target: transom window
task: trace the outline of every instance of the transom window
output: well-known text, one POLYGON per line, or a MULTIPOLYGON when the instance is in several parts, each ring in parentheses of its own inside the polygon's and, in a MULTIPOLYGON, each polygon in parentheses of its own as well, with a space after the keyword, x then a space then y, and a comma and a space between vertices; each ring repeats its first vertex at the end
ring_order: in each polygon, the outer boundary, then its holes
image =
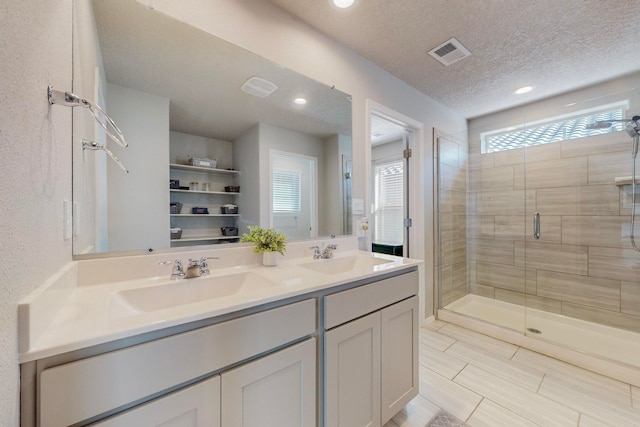
POLYGON ((499 129, 481 134, 482 153, 490 153, 509 150, 586 137, 624 130, 624 123, 613 123, 611 127, 605 128, 589 129, 588 125, 598 121, 615 120, 623 120, 628 102, 624 102, 615 105, 603 106, 596 111, 592 110, 576 112, 570 116, 566 115, 554 117, 535 122, 518 128, 499 129))

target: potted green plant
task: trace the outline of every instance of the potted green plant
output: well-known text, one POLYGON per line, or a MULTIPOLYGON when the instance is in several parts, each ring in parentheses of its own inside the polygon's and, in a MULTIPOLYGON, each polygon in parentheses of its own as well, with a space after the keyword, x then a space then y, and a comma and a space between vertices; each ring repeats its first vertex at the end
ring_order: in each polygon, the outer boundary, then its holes
POLYGON ((264 228, 257 226, 248 226, 249 233, 244 233, 241 237, 241 242, 250 242, 254 244, 254 252, 259 253, 263 253, 263 265, 268 266, 278 266, 279 255, 284 255, 286 248, 286 237, 283 232, 279 232, 272 228, 264 228))

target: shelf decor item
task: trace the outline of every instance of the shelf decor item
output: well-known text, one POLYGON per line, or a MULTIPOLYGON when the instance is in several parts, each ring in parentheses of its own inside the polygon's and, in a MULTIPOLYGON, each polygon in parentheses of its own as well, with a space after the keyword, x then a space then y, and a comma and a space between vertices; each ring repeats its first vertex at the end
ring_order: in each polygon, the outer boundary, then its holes
POLYGON ((277 266, 279 261, 279 255, 284 255, 286 250, 286 237, 283 233, 279 232, 272 228, 262 228, 258 226, 248 226, 249 233, 244 233, 241 238, 241 242, 250 242, 254 244, 254 252, 259 253, 263 253, 263 265, 268 266, 277 266))

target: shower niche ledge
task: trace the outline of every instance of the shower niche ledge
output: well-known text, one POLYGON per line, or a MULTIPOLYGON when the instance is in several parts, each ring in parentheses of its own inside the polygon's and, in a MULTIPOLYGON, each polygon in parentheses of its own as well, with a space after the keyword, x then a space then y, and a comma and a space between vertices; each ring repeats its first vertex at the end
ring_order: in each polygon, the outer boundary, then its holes
MULTIPOLYGON (((615 184, 618 186, 632 185, 632 178, 631 176, 627 176, 625 177, 615 177, 615 184)), ((635 180, 636 185, 640 184, 640 177, 636 177, 635 180)))

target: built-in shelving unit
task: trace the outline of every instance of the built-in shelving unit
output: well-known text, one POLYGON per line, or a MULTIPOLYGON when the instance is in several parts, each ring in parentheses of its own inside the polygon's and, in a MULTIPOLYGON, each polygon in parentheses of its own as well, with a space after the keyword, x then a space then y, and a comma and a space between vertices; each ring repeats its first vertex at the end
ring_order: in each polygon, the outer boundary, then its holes
POLYGON ((183 204, 182 213, 170 215, 172 227, 178 227, 182 229, 182 237, 178 239, 170 239, 171 246, 183 246, 200 242, 218 242, 222 243, 239 239, 239 236, 224 236, 220 234, 220 227, 235 225, 240 214, 220 214, 220 206, 234 202, 235 197, 239 196, 241 192, 228 192, 223 190, 226 185, 233 185, 232 180, 241 173, 236 170, 201 167, 175 163, 169 163, 171 179, 180 179, 182 186, 188 186, 193 180, 200 183, 210 181, 211 190, 185 189, 169 188, 170 200, 174 202, 179 202, 183 204), (207 207, 210 213, 206 214, 191 214, 191 207, 207 207), (197 217, 202 218, 200 222, 192 219, 197 217))

